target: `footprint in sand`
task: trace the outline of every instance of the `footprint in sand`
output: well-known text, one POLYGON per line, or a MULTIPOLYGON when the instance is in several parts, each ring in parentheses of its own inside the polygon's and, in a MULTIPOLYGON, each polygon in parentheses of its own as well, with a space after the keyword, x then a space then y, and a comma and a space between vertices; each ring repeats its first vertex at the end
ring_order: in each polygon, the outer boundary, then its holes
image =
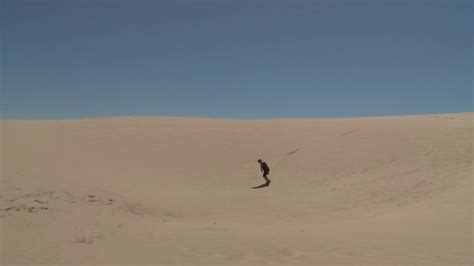
POLYGON ((283 249, 278 250, 278 253, 283 256, 288 257, 299 257, 303 255, 303 254, 304 253, 299 250, 287 248, 283 248, 283 249))
POLYGON ((99 233, 92 233, 94 234, 87 235, 83 235, 75 236, 73 242, 73 243, 82 244, 92 244, 94 241, 94 239, 102 239, 104 238, 103 234, 99 233))
POLYGON ((79 237, 75 237, 75 240, 74 238, 73 243, 82 244, 92 244, 93 242, 93 238, 89 236, 77 236, 79 237))

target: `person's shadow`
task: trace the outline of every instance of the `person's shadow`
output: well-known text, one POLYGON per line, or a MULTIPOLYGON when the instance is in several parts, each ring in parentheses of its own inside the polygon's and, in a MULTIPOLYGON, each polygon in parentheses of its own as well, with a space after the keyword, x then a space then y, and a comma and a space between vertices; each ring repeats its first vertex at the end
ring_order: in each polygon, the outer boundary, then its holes
POLYGON ((264 188, 269 186, 271 184, 268 182, 265 183, 258 186, 252 187, 252 189, 259 189, 264 188))

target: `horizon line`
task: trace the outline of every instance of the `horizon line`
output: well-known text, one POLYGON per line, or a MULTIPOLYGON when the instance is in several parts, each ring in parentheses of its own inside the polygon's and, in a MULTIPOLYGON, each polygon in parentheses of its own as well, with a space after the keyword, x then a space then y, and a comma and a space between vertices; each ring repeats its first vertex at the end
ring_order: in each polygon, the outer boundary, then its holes
POLYGON ((120 119, 133 118, 157 118, 180 119, 194 119, 219 120, 250 121, 275 120, 306 120, 329 119, 353 119, 374 118, 397 117, 427 116, 459 115, 466 114, 474 114, 474 111, 470 111, 466 112, 457 112, 435 113, 400 114, 367 115, 367 116, 360 115, 348 116, 331 116, 309 117, 290 117, 268 118, 225 118, 221 117, 199 116, 187 116, 165 115, 115 115, 93 116, 89 116, 65 118, 4 118, 0 116, 0 121, 55 121, 88 120, 120 119))

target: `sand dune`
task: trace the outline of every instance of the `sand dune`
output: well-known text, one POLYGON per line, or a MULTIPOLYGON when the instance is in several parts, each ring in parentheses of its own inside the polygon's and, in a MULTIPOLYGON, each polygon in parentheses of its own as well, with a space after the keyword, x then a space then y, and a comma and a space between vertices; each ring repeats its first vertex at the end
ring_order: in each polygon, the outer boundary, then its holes
POLYGON ((2 265, 28 264, 165 265, 441 265, 473 265, 472 170, 473 113, 457 114, 372 118, 273 120, 225 120, 192 118, 128 117, 94 119, 33 121, 1 120, 1 132, 0 247, 2 265), (271 167, 272 186, 255 190, 250 187, 263 183, 256 161, 259 157, 265 159, 271 167))

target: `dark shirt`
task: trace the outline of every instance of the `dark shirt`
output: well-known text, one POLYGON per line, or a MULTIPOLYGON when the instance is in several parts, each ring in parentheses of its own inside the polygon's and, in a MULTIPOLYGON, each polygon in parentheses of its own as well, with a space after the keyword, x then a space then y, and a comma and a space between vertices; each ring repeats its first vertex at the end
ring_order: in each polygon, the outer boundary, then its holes
POLYGON ((270 169, 266 162, 262 162, 261 164, 261 168, 263 171, 268 172, 270 169))

